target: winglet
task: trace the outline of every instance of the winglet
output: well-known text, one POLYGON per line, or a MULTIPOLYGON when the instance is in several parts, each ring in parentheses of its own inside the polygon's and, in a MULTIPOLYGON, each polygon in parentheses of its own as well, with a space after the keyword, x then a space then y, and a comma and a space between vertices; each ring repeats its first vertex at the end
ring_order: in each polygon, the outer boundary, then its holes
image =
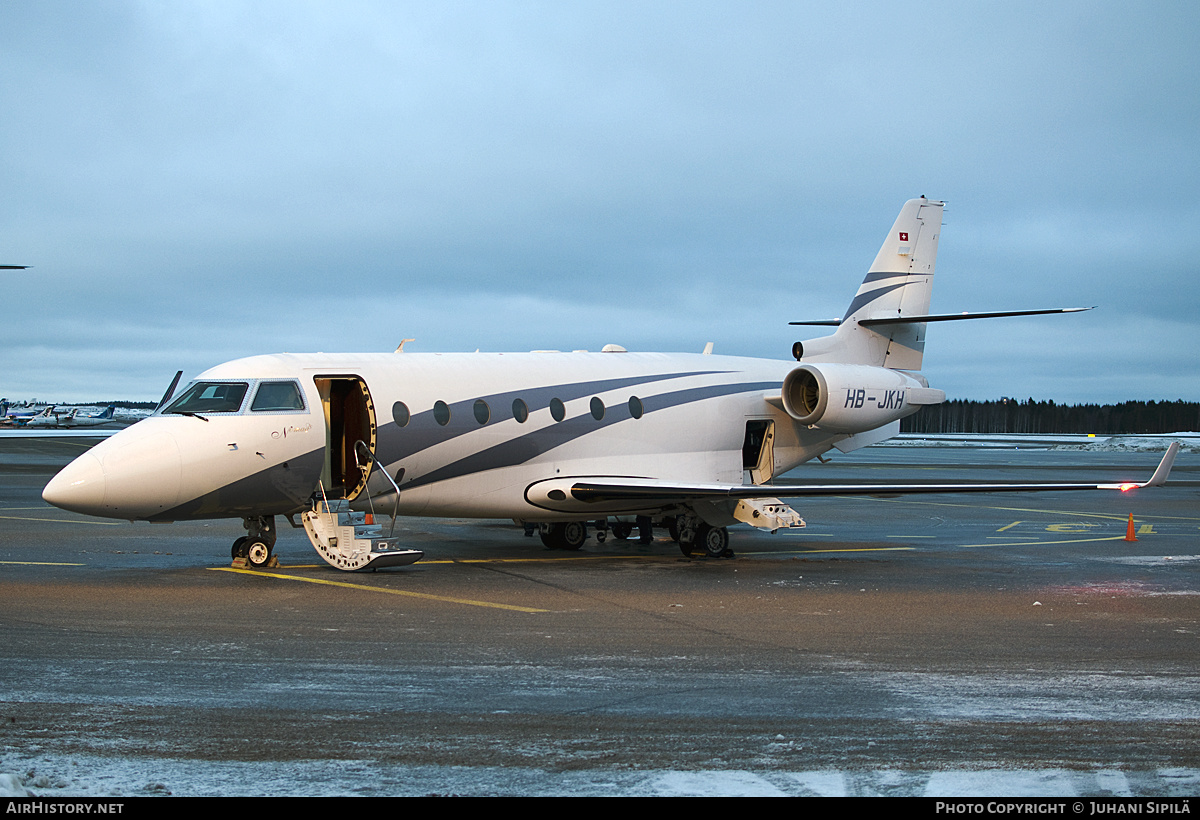
POLYGON ((1175 457, 1181 447, 1178 441, 1171 443, 1155 471, 1149 480, 1143 483, 1130 482, 1112 485, 1098 485, 1102 489, 1118 489, 1123 492, 1128 490, 1161 486, 1165 484, 1172 468, 1175 457))
POLYGON ((1164 455, 1159 465, 1148 482, 1141 486, 1162 486, 1166 481, 1172 468, 1175 457, 1180 447, 1179 441, 1176 441, 1171 443, 1167 451, 1164 455))

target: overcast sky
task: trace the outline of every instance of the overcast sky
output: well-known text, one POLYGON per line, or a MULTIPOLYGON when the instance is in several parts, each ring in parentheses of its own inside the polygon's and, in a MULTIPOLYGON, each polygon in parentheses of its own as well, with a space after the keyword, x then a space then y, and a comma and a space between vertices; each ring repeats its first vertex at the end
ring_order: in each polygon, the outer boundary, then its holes
POLYGON ((1 297, 0 396, 53 400, 159 397, 177 368, 188 377, 230 358, 277 351, 390 351, 405 337, 412 351, 596 349, 611 341, 633 350, 699 351, 711 340, 719 353, 788 358, 792 341, 822 334, 787 321, 841 316, 905 199, 921 195, 947 200, 932 310, 947 312, 1100 305, 1086 314, 931 325, 923 372, 952 398, 1034 397, 1068 402, 1200 398, 1197 236, 1200 230, 1200 7, 1194 3, 687 3, 555 2, 400 3, 42 2, 0 5, 0 263, 35 266, 7 274, 1 297))

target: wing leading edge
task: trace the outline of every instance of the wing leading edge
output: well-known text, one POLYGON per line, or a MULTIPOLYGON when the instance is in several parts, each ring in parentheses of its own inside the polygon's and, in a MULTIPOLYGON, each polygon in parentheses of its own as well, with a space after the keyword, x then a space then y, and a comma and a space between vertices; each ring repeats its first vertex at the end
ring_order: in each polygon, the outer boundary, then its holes
POLYGON ((752 485, 710 484, 684 484, 645 478, 619 477, 593 477, 541 482, 528 489, 540 488, 550 502, 561 502, 569 499, 586 504, 620 502, 635 502, 638 506, 699 500, 715 501, 724 499, 737 500, 772 497, 783 498, 852 495, 893 495, 939 493, 1111 490, 1125 491, 1163 485, 1167 479, 1180 446, 1178 442, 1172 442, 1150 479, 1144 482, 1106 483, 1036 483, 876 484, 774 484, 752 485), (557 484, 557 488, 544 485, 557 484))

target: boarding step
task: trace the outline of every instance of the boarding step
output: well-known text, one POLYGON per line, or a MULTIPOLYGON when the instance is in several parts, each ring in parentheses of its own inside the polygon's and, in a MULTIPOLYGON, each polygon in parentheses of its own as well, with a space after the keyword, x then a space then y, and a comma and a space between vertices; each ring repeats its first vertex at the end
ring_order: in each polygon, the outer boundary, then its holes
POLYGON ((326 505, 319 503, 317 507, 304 513, 301 520, 314 548, 331 565, 340 570, 351 571, 412 564, 424 557, 423 551, 403 548, 396 537, 384 536, 381 529, 365 522, 361 513, 330 510, 326 505))
POLYGON ((755 527, 770 530, 772 533, 779 529, 804 528, 806 524, 799 514, 787 504, 776 498, 739 500, 733 514, 736 519, 755 527))

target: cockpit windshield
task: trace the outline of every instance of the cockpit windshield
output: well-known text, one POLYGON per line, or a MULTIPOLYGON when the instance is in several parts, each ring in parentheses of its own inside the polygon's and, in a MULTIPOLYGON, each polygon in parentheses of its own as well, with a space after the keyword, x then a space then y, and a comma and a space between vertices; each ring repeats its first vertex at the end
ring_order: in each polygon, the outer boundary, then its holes
POLYGON ((161 412, 165 413, 184 414, 207 413, 236 413, 240 408, 249 386, 246 382, 197 382, 189 387, 183 394, 161 412))
POLYGON ((304 404, 298 384, 293 381, 267 381, 260 385, 251 406, 252 412, 275 411, 295 411, 304 410, 304 404))

